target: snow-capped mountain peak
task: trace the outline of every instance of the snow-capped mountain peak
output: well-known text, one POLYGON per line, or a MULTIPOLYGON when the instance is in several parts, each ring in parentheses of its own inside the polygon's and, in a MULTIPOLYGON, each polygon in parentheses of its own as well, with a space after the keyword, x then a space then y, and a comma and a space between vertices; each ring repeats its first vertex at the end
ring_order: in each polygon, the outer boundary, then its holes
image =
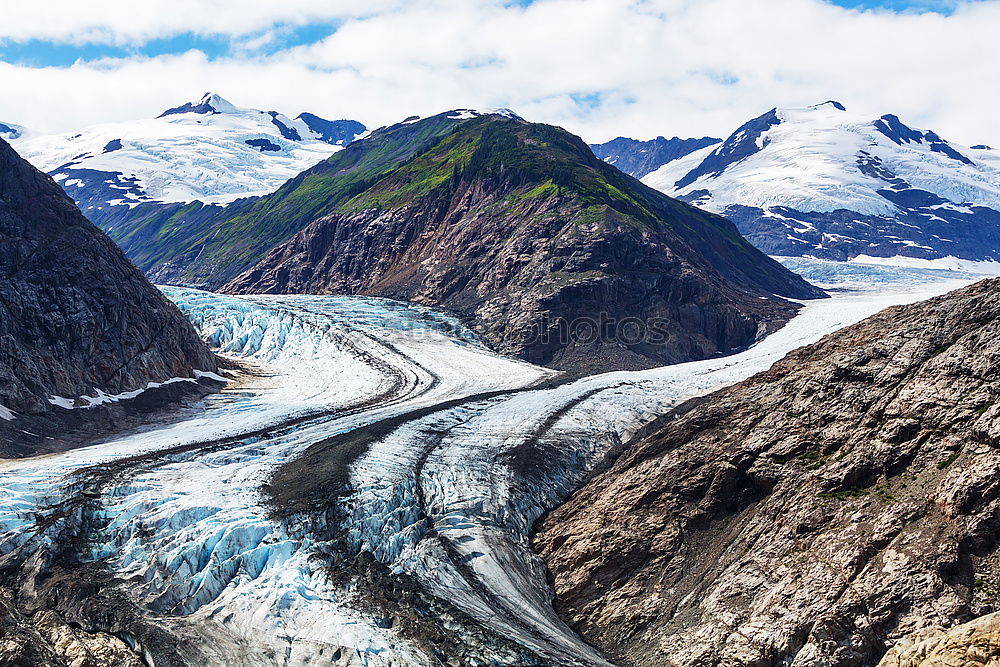
POLYGON ((720 144, 707 147, 666 164, 643 179, 648 185, 735 220, 745 235, 770 253, 795 255, 810 254, 839 260, 861 255, 904 255, 929 258, 953 256, 969 259, 1000 259, 1000 247, 984 246, 973 223, 1000 226, 1000 156, 981 145, 966 147, 950 142, 934 131, 912 128, 892 113, 873 118, 849 111, 833 100, 801 109, 773 109, 741 126, 720 144))
POLYGON ((351 120, 330 121, 306 112, 293 119, 279 112, 238 107, 216 93, 207 93, 199 99, 171 108, 154 118, 93 126, 68 134, 26 137, 17 142, 17 150, 37 167, 57 178, 91 218, 97 221, 111 208, 149 203, 184 203, 198 200, 204 203, 226 204, 240 198, 267 194, 294 176, 326 158, 365 131, 364 125, 351 120))
POLYGON ((484 116, 494 115, 523 121, 523 118, 510 109, 501 107, 486 110, 476 109, 455 109, 447 113, 450 119, 461 119, 461 120, 484 116))
POLYGON ((828 100, 825 102, 809 107, 810 109, 819 110, 825 110, 830 109, 838 111, 846 112, 847 110, 845 106, 839 102, 832 100, 828 100))
POLYGON ((206 92, 198 102, 187 102, 181 105, 166 110, 159 117, 189 113, 204 114, 229 113, 238 113, 240 109, 219 95, 211 92, 206 92))

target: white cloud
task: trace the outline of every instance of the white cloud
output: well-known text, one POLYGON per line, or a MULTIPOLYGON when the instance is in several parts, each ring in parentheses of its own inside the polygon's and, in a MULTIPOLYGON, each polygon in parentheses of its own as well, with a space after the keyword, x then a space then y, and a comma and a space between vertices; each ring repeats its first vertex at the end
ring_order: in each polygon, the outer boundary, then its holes
MULTIPOLYGON (((43 69, 0 64, 0 119, 46 130, 67 130, 89 123, 153 115, 207 90, 215 90, 240 105, 273 108, 292 114, 306 109, 328 117, 354 117, 372 126, 461 106, 510 106, 529 119, 557 123, 596 141, 618 136, 725 135, 748 118, 775 106, 801 106, 832 98, 873 116, 895 112, 906 121, 964 143, 1000 143, 995 113, 1000 106, 1000 59, 993 57, 993 37, 1000 32, 1000 0, 958 4, 953 15, 850 11, 816 0, 543 0, 525 8, 490 1, 432 0, 418 3, 368 3, 364 15, 351 14, 353 2, 332 3, 322 18, 337 15, 345 21, 338 31, 319 43, 254 58, 251 37, 238 57, 210 60, 198 52, 148 59, 134 58, 43 69)), ((195 32, 227 31, 234 36, 267 29, 268 21, 287 20, 288 14, 312 21, 317 3, 295 0, 289 4, 241 2, 229 21, 218 8, 204 18, 195 32)), ((149 16, 85 22, 90 32, 113 34, 115 40, 136 41, 165 28, 149 16)), ((22 35, 45 27, 19 18, 14 24, 22 35)), ((15 33, 6 17, 0 34, 15 33)), ((67 18, 54 33, 74 23, 67 18)))
POLYGON ((268 29, 277 24, 302 25, 318 21, 333 21, 363 17, 394 10, 406 5, 402 0, 322 0, 213 0, 210 4, 200 0, 46 0, 42 2, 7 3, 3 9, 3 20, 0 24, 0 40, 21 41, 35 39, 74 44, 95 43, 121 45, 141 44, 153 39, 169 37, 182 34, 239 36, 268 29))

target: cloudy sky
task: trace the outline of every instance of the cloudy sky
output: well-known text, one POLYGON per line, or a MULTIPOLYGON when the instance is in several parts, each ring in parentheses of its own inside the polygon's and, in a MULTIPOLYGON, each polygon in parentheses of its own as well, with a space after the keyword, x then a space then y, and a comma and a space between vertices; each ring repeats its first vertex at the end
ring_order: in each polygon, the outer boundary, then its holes
POLYGON ((511 107, 527 119, 560 124, 594 142, 622 135, 637 137, 726 135, 740 123, 775 106, 803 106, 832 98, 873 117, 892 111, 908 122, 964 144, 1000 143, 1000 62, 994 47, 1000 28, 1000 0, 495 0, 145 0, 44 0, 5 4, 0 25, 0 119, 41 131, 67 131, 98 122, 147 117, 213 90, 238 105, 277 110, 293 115, 307 110, 329 118, 355 118, 374 128, 412 114, 426 115, 457 107, 511 107))

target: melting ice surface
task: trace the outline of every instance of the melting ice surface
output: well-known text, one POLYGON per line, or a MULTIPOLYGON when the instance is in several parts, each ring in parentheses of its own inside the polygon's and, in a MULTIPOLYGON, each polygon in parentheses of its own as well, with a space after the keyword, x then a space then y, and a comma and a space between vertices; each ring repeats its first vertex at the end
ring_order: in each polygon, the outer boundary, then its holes
MULTIPOLYGON (((178 421, 63 454, 0 463, 0 556, 47 547, 59 531, 34 535, 32 512, 54 505, 80 485, 90 466, 119 466, 130 456, 160 451, 155 461, 103 488, 98 509, 108 523, 93 539, 89 559, 101 559, 126 581, 127 594, 167 627, 193 640, 205 664, 233 664, 233 655, 270 664, 315 664, 318 654, 338 665, 434 665, 416 645, 362 611, 355 592, 332 585, 311 556, 320 546, 308 536, 294 536, 270 519, 260 491, 276 468, 318 441, 374 422, 490 391, 506 392, 486 399, 472 399, 407 420, 353 463, 343 531, 356 551, 364 551, 544 659, 559 664, 605 664, 554 615, 542 565, 529 549, 530 528, 540 515, 562 500, 608 451, 675 404, 763 371, 787 352, 891 305, 921 300, 969 282, 969 278, 924 280, 900 271, 873 287, 837 291, 832 299, 809 302, 787 326, 741 354, 638 372, 609 373, 535 389, 551 372, 492 354, 459 322, 422 308, 379 299, 300 296, 233 297, 177 288, 164 288, 221 354, 251 366, 254 373, 211 400, 206 410, 178 421)), ((835 269, 812 266, 826 272, 826 284, 839 283, 835 269)), ((845 281, 855 288, 860 281, 852 274, 845 281)))
POLYGON ((104 559, 123 576, 136 576, 128 593, 157 615, 176 617, 186 627, 211 639, 202 648, 209 663, 230 664, 237 653, 268 663, 276 650, 291 664, 305 663, 320 645, 346 647, 341 664, 379 664, 377 655, 391 656, 384 664, 424 664, 427 658, 412 654, 388 632, 352 612, 341 591, 332 591, 309 558, 311 545, 290 537, 268 517, 258 490, 276 467, 320 439, 384 418, 487 389, 514 389, 549 375, 548 371, 491 354, 460 323, 418 307, 378 299, 298 297, 235 298, 182 289, 164 289, 209 341, 226 356, 254 364, 258 374, 245 385, 226 390, 209 410, 185 420, 68 453, 0 464, 0 555, 22 548, 42 548, 55 534, 32 540, 33 510, 54 505, 72 489, 78 471, 154 451, 174 450, 152 469, 104 491, 103 512, 110 521, 90 557, 104 559), (177 453, 178 446, 214 442, 218 446, 177 453))

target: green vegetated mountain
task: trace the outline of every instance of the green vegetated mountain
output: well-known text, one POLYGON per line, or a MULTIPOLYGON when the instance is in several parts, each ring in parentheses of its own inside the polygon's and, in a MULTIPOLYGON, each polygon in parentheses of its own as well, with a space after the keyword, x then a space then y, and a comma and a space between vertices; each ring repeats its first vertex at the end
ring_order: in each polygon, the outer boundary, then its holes
POLYGON ((471 323, 495 349, 539 363, 575 370, 645 367, 703 357, 744 347, 791 318, 798 306, 773 295, 800 298, 818 297, 823 294, 752 247, 728 221, 669 198, 597 159, 583 141, 560 128, 527 122, 511 114, 458 110, 382 128, 290 181, 270 196, 235 204, 207 215, 194 203, 190 213, 115 228, 112 234, 155 280, 220 288, 230 292, 369 294, 411 300, 458 313, 471 323))
MULTIPOLYGON (((751 246, 728 221, 662 195, 596 158, 583 140, 559 128, 499 114, 468 117, 441 133, 441 116, 412 124, 433 140, 416 147, 378 177, 335 182, 338 200, 298 233, 224 288, 231 292, 290 292, 371 294, 411 300, 461 314, 496 349, 540 364, 583 371, 644 367, 709 356, 743 347, 787 320, 798 307, 773 295, 812 298, 823 294, 751 246)), ((385 141, 378 132, 356 146, 385 141)), ((392 138, 405 124, 385 131, 392 138)))
POLYGON ((184 204, 141 204, 129 210, 122 210, 119 219, 103 219, 106 231, 125 251, 128 256, 156 282, 217 288, 254 265, 274 246, 284 242, 307 224, 366 187, 371 180, 385 173, 450 130, 460 121, 442 114, 417 123, 408 122, 381 129, 365 140, 357 142, 290 180, 275 192, 265 197, 239 200, 225 207, 195 201, 184 204))
POLYGON ((994 278, 915 305, 892 308, 789 354, 767 371, 672 413, 544 520, 534 541, 554 577, 557 608, 574 629, 621 665, 798 665, 819 667, 969 665, 996 663, 1000 578, 1000 281, 994 278))

